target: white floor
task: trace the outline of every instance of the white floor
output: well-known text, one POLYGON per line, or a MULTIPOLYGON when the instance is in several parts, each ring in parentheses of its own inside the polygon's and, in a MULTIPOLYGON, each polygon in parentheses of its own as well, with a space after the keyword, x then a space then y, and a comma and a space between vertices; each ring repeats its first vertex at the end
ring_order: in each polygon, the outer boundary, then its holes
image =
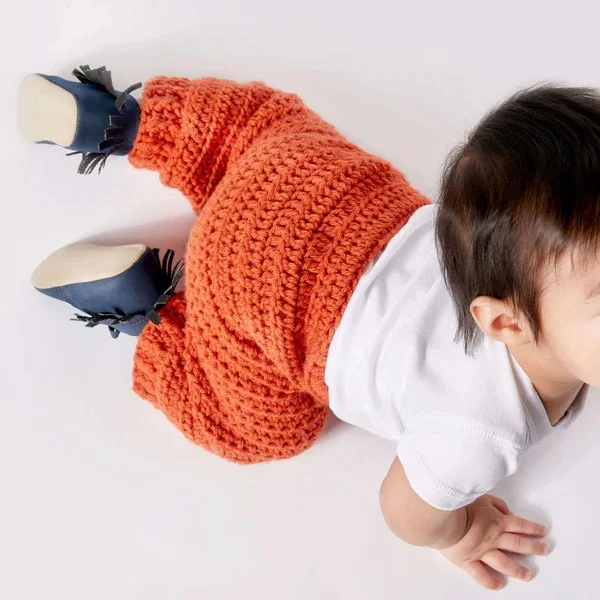
MULTIPOLYGON (((163 2, 161 9, 149 9, 150 1, 36 1, 13 2, 3 13, 0 165, 4 184, 0 222, 2 346, 0 441, 0 598, 8 600, 198 600, 245 599, 276 600, 479 598, 486 595, 432 551, 407 547, 389 535, 378 512, 378 486, 394 454, 393 446, 336 422, 314 449, 291 461, 244 468, 226 463, 190 445, 154 410, 129 392, 132 339, 111 340, 105 330, 90 331, 68 321, 70 310, 31 291, 27 278, 36 264, 56 247, 80 239, 139 241, 182 248, 193 218, 180 194, 162 187, 153 174, 134 171, 124 160, 110 160, 103 176, 77 177, 76 158, 65 158, 61 149, 21 144, 15 126, 15 92, 19 79, 31 70, 66 75, 76 64, 109 65, 119 87, 160 74, 258 79, 296 92, 353 139, 398 164, 418 188, 434 197, 444 156, 486 109, 517 87, 548 78, 599 86, 598 4, 573 1, 554 10, 548 2, 447 2, 337 1, 163 2)), ((501 595, 527 599, 597 598, 598 495, 600 396, 595 392, 583 417, 569 431, 535 449, 498 492, 519 512, 551 523, 556 552, 536 562, 540 574, 531 584, 511 583, 501 595)))

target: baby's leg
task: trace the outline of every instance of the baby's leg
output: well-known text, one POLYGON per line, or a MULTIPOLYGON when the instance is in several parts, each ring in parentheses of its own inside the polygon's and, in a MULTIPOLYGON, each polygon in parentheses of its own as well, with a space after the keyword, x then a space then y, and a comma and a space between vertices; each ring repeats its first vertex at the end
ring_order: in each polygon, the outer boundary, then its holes
MULTIPOLYGON (((225 327, 213 294, 208 285, 192 285, 186 300, 179 294, 160 310, 161 325, 149 324, 143 329, 136 353, 134 369, 134 389, 160 409, 194 442, 215 453, 243 464, 292 456, 307 448, 322 431, 328 410, 326 406, 317 402, 284 374, 286 364, 273 364, 259 346, 234 327, 225 327)), ((163 183, 179 188, 188 198, 198 214, 230 168, 267 127, 276 135, 278 125, 289 112, 301 112, 312 127, 328 130, 305 109, 299 99, 275 92, 259 84, 240 85, 225 81, 157 78, 145 86, 139 123, 129 159, 135 166, 158 170, 163 183)), ((193 284, 199 282, 197 274, 214 272, 213 255, 205 248, 190 243, 188 258, 195 274, 189 273, 193 284)), ((221 222, 220 211, 203 212, 195 228, 196 239, 204 239, 218 232, 221 222)), ((78 111, 76 131, 86 128, 87 119, 78 111)), ((104 163, 96 157, 91 160, 90 167, 104 163)), ((236 202, 235 190, 231 190, 230 201, 236 202)), ((71 141, 67 132, 61 142, 71 141)), ((72 149, 78 150, 76 141, 71 143, 72 149)))
MULTIPOLYGON (((163 320, 159 327, 147 327, 142 334, 137 346, 134 365, 134 391, 164 413, 168 418, 189 440, 211 452, 232 461, 245 464, 292 457, 308 448, 319 436, 324 426, 328 411, 327 407, 315 403, 309 395, 297 393, 284 378, 268 371, 257 374, 254 363, 240 359, 239 344, 233 337, 219 340, 220 349, 218 361, 211 355, 214 350, 204 337, 186 336, 186 309, 184 297, 178 294, 161 313, 163 320), (214 369, 215 361, 226 368, 221 374, 214 369), (204 365, 210 368, 205 372, 204 365)), ((261 361, 257 354, 253 360, 261 361)))
POLYGON ((143 85, 136 84, 121 92, 114 89, 110 72, 103 67, 95 70, 85 66, 73 72, 79 81, 70 81, 56 76, 33 74, 26 77, 21 84, 18 101, 18 121, 23 138, 29 141, 61 146, 80 156, 79 174, 88 174, 102 170, 109 156, 128 155, 133 166, 158 171, 162 182, 183 192, 198 213, 233 164, 262 132, 287 113, 294 110, 305 110, 300 100, 294 96, 283 94, 258 83, 242 85, 230 81, 207 78, 195 80, 159 77, 145 83, 140 107, 130 92, 143 85))

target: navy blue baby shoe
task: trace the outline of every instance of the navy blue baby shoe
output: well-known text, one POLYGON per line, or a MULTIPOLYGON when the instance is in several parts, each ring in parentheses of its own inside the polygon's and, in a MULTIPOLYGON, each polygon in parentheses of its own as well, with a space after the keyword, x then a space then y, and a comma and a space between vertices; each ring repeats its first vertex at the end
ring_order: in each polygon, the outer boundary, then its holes
POLYGON ((114 339, 121 333, 138 336, 149 322, 156 324, 161 322, 160 311, 173 295, 183 274, 183 260, 174 264, 174 252, 168 249, 161 262, 158 250, 149 248, 144 245, 104 246, 89 244, 74 244, 56 251, 36 269, 32 279, 33 286, 43 294, 68 303, 86 315, 76 314, 74 320, 85 323, 87 327, 106 325, 114 339))
POLYGON ((81 154, 81 160, 78 170, 79 174, 91 174, 97 166, 101 172, 109 155, 125 155, 131 150, 139 127, 140 115, 139 105, 130 93, 142 86, 141 82, 131 86, 122 92, 115 90, 112 81, 111 72, 104 67, 93 69, 86 65, 74 70, 73 74, 79 81, 69 81, 60 77, 40 74, 29 74, 21 83, 18 100, 18 121, 22 136, 30 142, 58 145, 73 151, 70 155, 81 154))

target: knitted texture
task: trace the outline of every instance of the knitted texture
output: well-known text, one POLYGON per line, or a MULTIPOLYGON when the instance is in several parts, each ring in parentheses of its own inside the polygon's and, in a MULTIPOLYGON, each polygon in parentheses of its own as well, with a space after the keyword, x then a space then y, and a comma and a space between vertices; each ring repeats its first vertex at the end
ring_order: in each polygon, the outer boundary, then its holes
POLYGON ((307 108, 298 97, 255 83, 244 85, 222 80, 158 78, 148 82, 143 93, 140 129, 129 160, 135 167, 157 170, 163 183, 179 189, 187 196, 198 216, 188 243, 186 292, 175 297, 162 312, 162 325, 146 327, 138 343, 134 368, 134 390, 161 410, 190 440, 221 456, 243 464, 293 456, 310 446, 321 433, 329 407, 324 372, 329 344, 355 286, 368 265, 419 206, 429 203, 390 164, 359 149, 307 108))

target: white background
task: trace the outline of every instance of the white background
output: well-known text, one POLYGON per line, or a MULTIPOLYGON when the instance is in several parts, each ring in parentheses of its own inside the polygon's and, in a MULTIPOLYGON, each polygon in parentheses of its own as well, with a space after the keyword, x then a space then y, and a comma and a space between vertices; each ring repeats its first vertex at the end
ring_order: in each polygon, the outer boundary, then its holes
MULTIPOLYGON (((487 595, 433 551, 409 548, 389 535, 378 512, 378 487, 395 452, 390 444, 335 422, 320 443, 295 460, 249 467, 231 465, 191 445, 152 407, 129 392, 133 339, 111 340, 106 330, 87 330, 69 321, 70 308, 35 294, 27 280, 37 263, 60 245, 91 238, 183 247, 193 216, 179 193, 162 188, 154 174, 132 170, 125 160, 111 159, 103 176, 76 176, 76 158, 65 158, 62 149, 27 145, 18 140, 15 121, 16 88, 22 75, 36 71, 66 76, 76 64, 109 65, 120 88, 156 74, 259 79, 298 94, 353 139, 396 163, 419 189, 435 198, 440 169, 448 151, 489 107, 518 87, 547 79, 599 86, 599 12, 595 2, 410 2, 390 1, 175 1, 168 3, 85 0, 46 2, 11 2, 2 12, 1 168, 3 187, 1 220, 2 280, 0 307, 2 317, 0 451, 0 599, 121 600, 261 599, 266 600, 477 598, 487 595)), ((532 584, 512 583, 500 594, 507 598, 598 598, 597 540, 600 535, 597 428, 600 424, 599 393, 593 393, 584 416, 569 430, 530 452, 520 471, 498 490, 517 512, 551 523, 556 547, 552 556, 534 562, 540 571, 532 584)))

